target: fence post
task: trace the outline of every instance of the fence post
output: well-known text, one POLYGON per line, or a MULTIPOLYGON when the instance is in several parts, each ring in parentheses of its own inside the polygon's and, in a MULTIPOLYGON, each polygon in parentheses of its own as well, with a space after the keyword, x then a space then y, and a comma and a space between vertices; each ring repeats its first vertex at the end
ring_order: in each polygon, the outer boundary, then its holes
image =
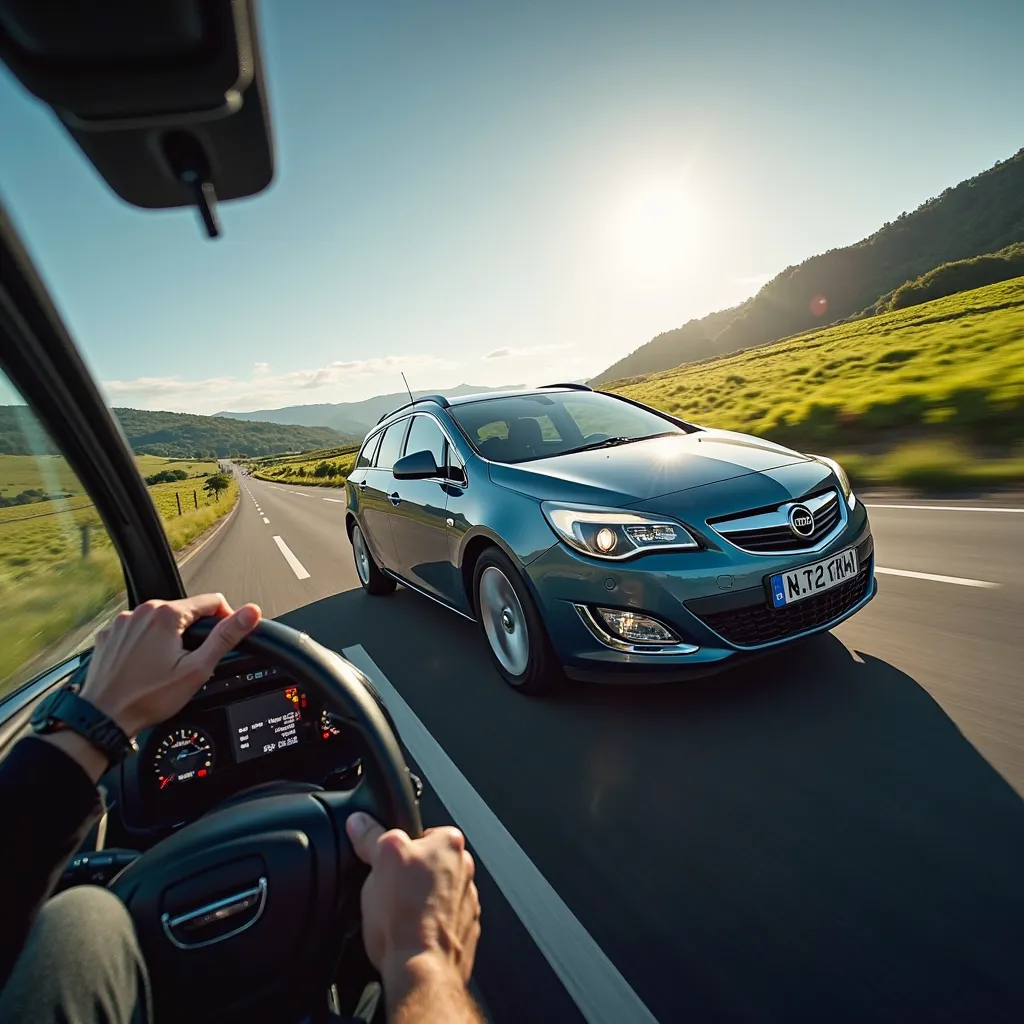
POLYGON ((81 558, 88 559, 90 552, 90 534, 92 523, 84 523, 80 525, 81 537, 81 558))
POLYGON ((182 511, 179 492, 176 492, 176 499, 178 515, 180 516, 182 515, 182 511))
POLYGON ((193 493, 194 499, 195 508, 198 509, 198 504, 197 491, 194 489, 193 493))

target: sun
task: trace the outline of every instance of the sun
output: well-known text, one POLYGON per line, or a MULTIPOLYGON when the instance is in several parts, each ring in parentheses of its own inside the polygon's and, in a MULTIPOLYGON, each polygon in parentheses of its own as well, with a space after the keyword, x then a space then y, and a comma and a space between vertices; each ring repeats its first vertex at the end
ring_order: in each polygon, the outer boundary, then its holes
POLYGON ((700 257, 700 246, 703 224, 703 207, 697 194, 682 179, 666 177, 642 181, 627 188, 612 206, 608 224, 608 243, 613 263, 620 273, 654 284, 674 281, 693 268, 700 257))

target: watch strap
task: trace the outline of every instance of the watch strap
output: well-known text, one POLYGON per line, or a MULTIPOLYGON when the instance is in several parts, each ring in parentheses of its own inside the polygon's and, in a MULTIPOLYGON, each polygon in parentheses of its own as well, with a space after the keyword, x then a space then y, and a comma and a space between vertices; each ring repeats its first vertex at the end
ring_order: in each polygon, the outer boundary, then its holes
POLYGON ((79 696, 71 688, 64 688, 41 704, 32 718, 32 728, 39 733, 50 733, 63 726, 79 734, 105 755, 111 764, 118 764, 133 748, 131 740, 116 722, 88 701, 79 696))

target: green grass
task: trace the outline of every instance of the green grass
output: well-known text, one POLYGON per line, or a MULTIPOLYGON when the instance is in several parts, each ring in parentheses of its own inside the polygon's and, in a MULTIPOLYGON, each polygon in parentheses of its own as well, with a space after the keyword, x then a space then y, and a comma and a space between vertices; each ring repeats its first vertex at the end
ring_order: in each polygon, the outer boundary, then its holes
POLYGON ((873 454, 857 453, 839 453, 835 455, 847 471, 855 488, 879 486, 902 486, 924 491, 965 491, 1024 486, 1024 453, 996 459, 984 458, 962 445, 948 439, 944 440, 908 442, 884 453, 873 454))
POLYGON ((755 433, 797 447, 836 451, 893 446, 912 439, 948 438, 962 445, 1009 447, 1024 437, 1024 276, 890 313, 829 327, 729 356, 604 385, 604 390, 617 392, 704 425, 755 433))
MULTIPOLYGON (((19 489, 48 486, 42 477, 58 474, 72 498, 0 509, 0 694, 35 672, 34 659, 72 631, 93 619, 125 590, 119 562, 96 512, 62 459, 43 460, 44 466, 32 479, 32 457, 0 455, 0 479, 19 489), (82 526, 89 526, 89 556, 82 558, 82 526)), ((235 506, 240 491, 234 479, 218 501, 202 489, 203 479, 192 479, 148 488, 174 551, 192 542, 235 506), (181 498, 182 516, 178 516, 176 494, 181 498)), ((205 473, 217 463, 186 463, 143 456, 139 460, 142 473, 156 472, 170 464, 205 473)))
POLYGON ((254 477, 271 482, 334 487, 342 487, 353 466, 359 445, 347 445, 317 450, 297 455, 251 460, 248 464, 254 477), (325 463, 332 472, 317 477, 315 470, 325 463))

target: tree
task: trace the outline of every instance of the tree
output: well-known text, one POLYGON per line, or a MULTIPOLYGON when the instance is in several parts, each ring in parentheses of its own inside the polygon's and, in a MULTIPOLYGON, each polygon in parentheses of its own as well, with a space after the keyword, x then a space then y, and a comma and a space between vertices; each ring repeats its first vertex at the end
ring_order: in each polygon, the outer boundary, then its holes
POLYGON ((219 502, 221 492, 225 491, 230 486, 230 479, 225 473, 216 473, 207 478, 203 489, 213 492, 219 502))

